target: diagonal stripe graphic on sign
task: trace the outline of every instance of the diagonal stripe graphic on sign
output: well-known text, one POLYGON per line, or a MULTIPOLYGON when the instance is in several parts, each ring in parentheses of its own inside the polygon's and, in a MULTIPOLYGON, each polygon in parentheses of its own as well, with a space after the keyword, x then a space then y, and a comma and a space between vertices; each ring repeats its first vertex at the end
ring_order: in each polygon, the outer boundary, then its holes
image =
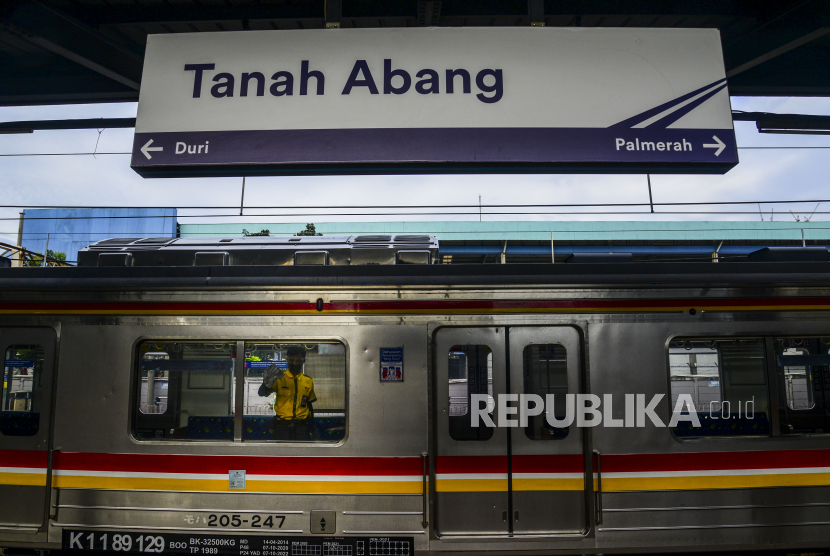
POLYGON ((726 82, 712 90, 692 100, 687 104, 680 106, 663 117, 645 125, 642 127, 657 128, 666 128, 702 104, 727 87, 726 82))
POLYGON ((689 100, 720 84, 726 84, 726 79, 720 79, 696 90, 690 92, 677 98, 641 113, 608 127, 611 128, 631 128, 649 119, 689 100))

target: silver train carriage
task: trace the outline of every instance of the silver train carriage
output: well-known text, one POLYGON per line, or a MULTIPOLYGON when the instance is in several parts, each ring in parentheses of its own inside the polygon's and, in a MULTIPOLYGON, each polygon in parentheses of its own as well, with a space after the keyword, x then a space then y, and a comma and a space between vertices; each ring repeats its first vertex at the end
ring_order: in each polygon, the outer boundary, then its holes
POLYGON ((830 274, 826 249, 760 250, 747 261, 726 263, 577 261, 573 264, 440 265, 434 236, 366 236, 342 238, 253 238, 226 240, 107 240, 83 250, 78 268, 0 269, 0 341, 6 356, 0 438, 0 544, 10 554, 40 551, 278 556, 370 556, 463 553, 512 554, 746 551, 757 549, 813 550, 830 546, 830 274), (261 389, 268 368, 285 369, 300 346, 305 355, 302 374, 314 382, 303 403, 261 389), (304 429, 285 423, 285 406, 295 412, 305 407, 304 429))

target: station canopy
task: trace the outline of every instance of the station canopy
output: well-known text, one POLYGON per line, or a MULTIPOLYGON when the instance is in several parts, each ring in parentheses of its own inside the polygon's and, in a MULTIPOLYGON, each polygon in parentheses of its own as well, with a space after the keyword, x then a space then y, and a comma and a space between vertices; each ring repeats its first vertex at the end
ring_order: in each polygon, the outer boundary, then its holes
POLYGON ((830 3, 825 0, 788 1, 772 0, 708 0, 665 2, 634 0, 514 0, 510 1, 446 0, 377 1, 371 0, 0 0, 0 106, 127 101, 138 101, 146 39, 151 34, 262 30, 444 26, 503 27, 541 25, 557 27, 711 28, 720 30, 730 94, 752 96, 830 96, 830 3))

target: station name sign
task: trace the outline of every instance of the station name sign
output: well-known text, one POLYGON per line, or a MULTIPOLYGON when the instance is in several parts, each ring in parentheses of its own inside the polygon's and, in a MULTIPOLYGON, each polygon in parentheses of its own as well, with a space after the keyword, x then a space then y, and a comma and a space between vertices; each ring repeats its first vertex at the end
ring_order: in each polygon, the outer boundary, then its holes
POLYGON ((131 166, 144 177, 215 175, 319 175, 361 173, 400 173, 641 172, 724 173, 738 161, 718 31, 697 29, 517 28, 338 29, 152 35, 148 37, 131 166))

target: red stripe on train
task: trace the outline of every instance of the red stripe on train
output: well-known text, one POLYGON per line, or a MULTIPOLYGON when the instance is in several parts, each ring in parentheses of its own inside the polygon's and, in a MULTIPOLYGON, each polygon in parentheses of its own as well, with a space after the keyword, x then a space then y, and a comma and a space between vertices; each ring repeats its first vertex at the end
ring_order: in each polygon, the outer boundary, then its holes
POLYGON ((736 452, 705 452, 642 454, 602 454, 602 472, 688 471, 791 468, 830 467, 830 449, 806 449, 804 450, 780 450, 768 451, 764 450, 736 452))
POLYGON ((508 473, 508 460, 507 456, 438 456, 436 459, 436 474, 464 473, 508 473))
POLYGON ((584 472, 584 457, 580 454, 575 455, 514 455, 512 458, 512 471, 515 473, 579 473, 584 472))
POLYGON ((22 450, 0 450, 0 467, 42 468, 45 470, 48 464, 48 451, 22 450))
POLYGON ((422 461, 420 457, 314 457, 228 456, 155 454, 123 454, 62 452, 54 456, 54 468, 62 470, 87 470, 121 472, 144 472, 151 470, 166 473, 191 473, 224 474, 233 469, 245 469, 248 474, 279 475, 306 475, 397 476, 422 476, 422 461))

